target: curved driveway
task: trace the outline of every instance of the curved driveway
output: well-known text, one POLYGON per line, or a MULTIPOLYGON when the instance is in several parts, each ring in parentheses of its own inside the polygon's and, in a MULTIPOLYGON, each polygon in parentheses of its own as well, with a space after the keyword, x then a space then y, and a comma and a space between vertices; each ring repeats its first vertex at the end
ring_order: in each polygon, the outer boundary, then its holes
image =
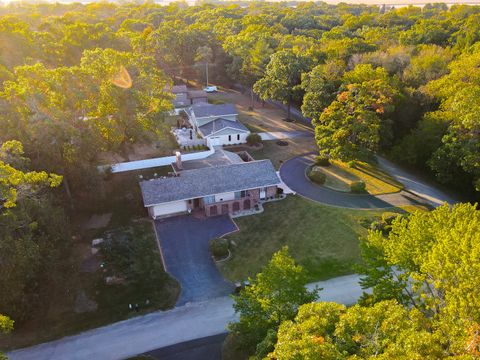
POLYGON ((280 169, 280 176, 283 182, 293 191, 309 199, 329 205, 341 207, 361 209, 370 209, 387 208, 405 205, 418 204, 423 202, 422 199, 403 191, 396 193, 374 196, 366 194, 352 194, 335 191, 319 185, 315 184, 308 180, 305 174, 306 169, 314 162, 314 154, 306 154, 290 159, 283 164, 280 169))

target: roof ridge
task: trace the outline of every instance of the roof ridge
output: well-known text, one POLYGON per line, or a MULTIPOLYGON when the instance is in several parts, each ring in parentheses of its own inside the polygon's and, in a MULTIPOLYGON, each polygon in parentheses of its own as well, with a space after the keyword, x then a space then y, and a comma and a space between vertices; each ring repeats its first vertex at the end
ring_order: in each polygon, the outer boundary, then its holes
POLYGON ((179 174, 181 177, 181 173, 196 171, 198 171, 206 169, 218 168, 229 167, 238 165, 242 165, 256 163, 265 162, 269 162, 273 167, 273 164, 270 159, 259 159, 261 160, 245 161, 241 163, 225 164, 216 166, 212 166, 204 167, 196 169, 192 169, 182 170, 179 174))

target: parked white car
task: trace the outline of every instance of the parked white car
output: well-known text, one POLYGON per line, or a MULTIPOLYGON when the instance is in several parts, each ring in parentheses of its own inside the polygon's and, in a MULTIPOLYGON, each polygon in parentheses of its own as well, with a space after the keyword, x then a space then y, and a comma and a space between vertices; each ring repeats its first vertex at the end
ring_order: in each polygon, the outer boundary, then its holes
POLYGON ((218 90, 217 86, 208 86, 204 88, 204 91, 208 93, 210 93, 217 92, 218 90))

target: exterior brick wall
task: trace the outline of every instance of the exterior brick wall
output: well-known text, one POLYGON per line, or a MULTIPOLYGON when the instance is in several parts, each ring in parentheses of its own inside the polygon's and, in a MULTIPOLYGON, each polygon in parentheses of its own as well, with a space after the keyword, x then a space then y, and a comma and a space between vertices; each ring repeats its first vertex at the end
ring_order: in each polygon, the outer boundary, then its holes
MULTIPOLYGON (((260 199, 260 189, 255 189, 247 191, 247 195, 245 198, 237 199, 209 204, 204 204, 202 199, 202 205, 204 208, 206 216, 213 216, 225 214, 230 214, 239 211, 250 209, 259 203, 260 199)), ((276 195, 276 186, 267 188, 267 194, 271 193, 276 195)))
POLYGON ((274 197, 277 193, 277 186, 269 186, 271 187, 267 187, 266 192, 266 194, 267 198, 274 197))

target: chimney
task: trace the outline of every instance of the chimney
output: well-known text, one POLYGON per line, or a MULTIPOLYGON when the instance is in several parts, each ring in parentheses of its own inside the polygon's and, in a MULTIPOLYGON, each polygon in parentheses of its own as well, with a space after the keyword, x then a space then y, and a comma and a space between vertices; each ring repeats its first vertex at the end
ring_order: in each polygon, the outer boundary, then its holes
POLYGON ((179 170, 182 170, 183 168, 181 156, 181 154, 178 150, 176 153, 176 165, 179 170))

